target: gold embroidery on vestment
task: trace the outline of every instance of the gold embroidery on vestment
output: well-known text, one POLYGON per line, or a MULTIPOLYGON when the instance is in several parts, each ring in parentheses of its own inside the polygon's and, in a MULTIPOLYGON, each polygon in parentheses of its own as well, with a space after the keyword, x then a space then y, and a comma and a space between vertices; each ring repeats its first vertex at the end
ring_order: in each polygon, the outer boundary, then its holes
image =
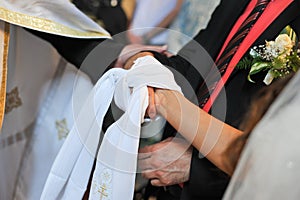
POLYGON ((2 7, 0 7, 0 19, 7 22, 24 27, 49 33, 66 36, 75 37, 84 37, 88 38, 90 37, 94 38, 101 37, 109 37, 111 36, 105 33, 104 33, 89 31, 83 31, 77 30, 56 22, 46 19, 34 16, 32 16, 21 13, 8 10, 2 7))
POLYGON ((21 106, 22 106, 22 101, 19 95, 18 87, 16 87, 12 89, 11 92, 7 93, 6 94, 6 99, 5 110, 5 114, 7 114, 11 112, 12 110, 21 106))
POLYGON ((61 140, 66 138, 69 132, 69 129, 68 128, 66 119, 62 119, 64 120, 57 120, 55 123, 58 134, 58 139, 61 140))

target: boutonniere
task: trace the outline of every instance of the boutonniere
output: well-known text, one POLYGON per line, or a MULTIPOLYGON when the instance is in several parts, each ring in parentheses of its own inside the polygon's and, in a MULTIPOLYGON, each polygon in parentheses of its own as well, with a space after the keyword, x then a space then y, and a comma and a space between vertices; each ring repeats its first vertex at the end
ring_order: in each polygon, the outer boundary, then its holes
POLYGON ((250 69, 248 76, 248 80, 251 82, 255 82, 251 79, 251 75, 257 74, 261 71, 267 71, 267 75, 265 77, 263 82, 267 85, 271 84, 272 81, 277 78, 283 77, 292 72, 296 72, 300 66, 300 59, 298 55, 299 51, 296 44, 296 34, 291 28, 287 27, 274 41, 266 41, 265 45, 254 46, 250 51, 249 56, 241 60, 236 66, 240 69, 250 69))

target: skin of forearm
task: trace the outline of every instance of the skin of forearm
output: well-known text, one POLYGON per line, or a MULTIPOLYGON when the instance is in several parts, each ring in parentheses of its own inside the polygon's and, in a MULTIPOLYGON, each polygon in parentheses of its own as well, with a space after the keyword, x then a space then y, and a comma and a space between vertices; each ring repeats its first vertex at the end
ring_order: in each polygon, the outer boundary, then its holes
POLYGON ((226 173, 231 174, 232 172, 228 170, 224 162, 225 158, 230 155, 226 155, 226 150, 233 140, 243 133, 241 131, 230 126, 210 115, 188 100, 182 95, 180 93, 168 90, 157 90, 155 99, 158 112, 165 117, 168 122, 197 149, 213 163, 226 173))

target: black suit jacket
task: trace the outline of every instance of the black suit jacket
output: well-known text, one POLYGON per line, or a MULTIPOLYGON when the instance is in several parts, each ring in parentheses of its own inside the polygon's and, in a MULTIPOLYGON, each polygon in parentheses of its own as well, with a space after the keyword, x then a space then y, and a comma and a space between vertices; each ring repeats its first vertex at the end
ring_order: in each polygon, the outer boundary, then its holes
MULTIPOLYGON (((212 65, 212 60, 215 60, 233 26, 239 17, 244 11, 250 0, 222 0, 220 4, 216 9, 206 29, 198 33, 194 39, 189 43, 175 56, 168 59, 157 56, 163 63, 180 72, 188 81, 196 92, 206 74, 212 65), (204 48, 199 48, 198 43, 204 48), (203 49, 208 52, 206 54, 203 49)), ((265 87, 262 81, 265 74, 260 74, 254 77, 258 81, 254 84, 247 81, 248 71, 242 70, 235 70, 230 77, 225 86, 226 96, 226 103, 222 97, 217 98, 214 104, 215 111, 211 114, 216 117, 235 127, 238 127, 248 109, 249 103, 253 97, 260 88, 265 87), (226 106, 226 113, 225 120, 221 110, 226 106)), ((221 199, 228 183, 229 177, 219 170, 206 159, 199 159, 198 155, 198 151, 194 150, 191 167, 190 176, 190 180, 185 184, 182 192, 181 199, 221 199)), ((280 15, 258 38, 253 45, 265 44, 265 40, 274 40, 286 25, 291 25, 295 32, 300 36, 300 0, 294 0, 280 15)), ((195 101, 194 97, 190 97, 192 101, 195 101)), ((285 0, 276 0, 280 2, 285 0)), ((169 127, 167 130, 170 131, 169 127)))

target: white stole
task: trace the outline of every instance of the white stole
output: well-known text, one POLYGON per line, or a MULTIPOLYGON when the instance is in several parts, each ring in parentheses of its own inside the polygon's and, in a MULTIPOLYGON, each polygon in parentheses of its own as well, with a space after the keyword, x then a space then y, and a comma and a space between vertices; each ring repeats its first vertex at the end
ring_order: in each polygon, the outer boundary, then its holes
POLYGON ((69 37, 84 38, 110 38, 110 34, 78 9, 68 0, 0 0, 0 20, 5 21, 12 24, 40 31, 69 37))
POLYGON ((181 91, 180 87, 176 84, 172 73, 154 58, 150 56, 137 59, 131 70, 116 69, 112 69, 103 75, 91 92, 70 133, 59 153, 53 165, 42 194, 41 199, 81 199, 86 189, 95 157, 97 158, 96 167, 93 176, 89 199, 132 199, 133 197, 137 158, 141 126, 148 103, 148 93, 147 86, 181 91), (117 106, 125 111, 121 118, 109 127, 103 139, 98 154, 97 150, 100 140, 100 136, 103 119, 112 100, 113 95, 117 106))

